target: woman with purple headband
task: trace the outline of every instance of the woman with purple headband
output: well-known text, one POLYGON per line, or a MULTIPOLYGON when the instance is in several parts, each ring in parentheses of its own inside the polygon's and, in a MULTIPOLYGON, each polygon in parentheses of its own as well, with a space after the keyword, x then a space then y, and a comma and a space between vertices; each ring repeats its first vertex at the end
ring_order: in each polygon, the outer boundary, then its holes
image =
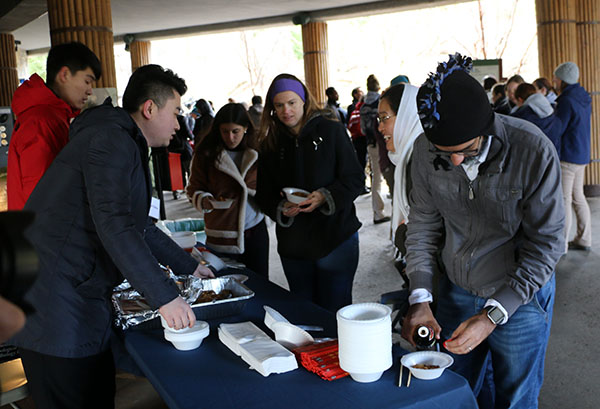
POLYGON ((268 91, 265 107, 261 119, 261 150, 259 158, 257 200, 265 214, 277 222, 276 231, 278 242, 278 250, 291 292, 306 298, 327 309, 334 311, 352 302, 352 285, 358 262, 358 230, 361 225, 357 218, 353 201, 364 188, 364 175, 343 124, 318 107, 316 102, 302 82, 292 75, 280 74, 275 78, 268 91), (288 202, 281 190, 286 187, 300 188, 310 192, 307 198, 298 204, 288 202))

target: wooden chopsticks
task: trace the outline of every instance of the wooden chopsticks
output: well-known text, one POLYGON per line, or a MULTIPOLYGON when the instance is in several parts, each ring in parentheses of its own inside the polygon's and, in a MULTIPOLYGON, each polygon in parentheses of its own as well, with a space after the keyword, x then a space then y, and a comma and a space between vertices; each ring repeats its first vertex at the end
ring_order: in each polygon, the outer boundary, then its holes
MULTIPOLYGON (((398 387, 402 387, 402 384, 403 368, 404 367, 401 362, 400 369, 399 378, 398 387)), ((412 373, 409 368, 406 369, 409 369, 407 383, 406 385, 407 389, 410 385, 412 376, 412 373)))

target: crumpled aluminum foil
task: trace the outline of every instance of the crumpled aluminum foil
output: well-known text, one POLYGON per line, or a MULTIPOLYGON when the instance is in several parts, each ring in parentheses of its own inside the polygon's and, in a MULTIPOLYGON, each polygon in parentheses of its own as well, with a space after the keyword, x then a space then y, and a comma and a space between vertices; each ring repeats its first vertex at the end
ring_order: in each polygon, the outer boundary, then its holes
MULTIPOLYGON (((203 312, 195 311, 197 317, 211 318, 237 312, 242 307, 239 302, 251 298, 255 294, 244 285, 235 280, 232 275, 213 279, 201 279, 190 275, 178 276, 174 274, 170 268, 161 266, 168 276, 175 281, 184 300, 194 308, 202 308, 203 312), (225 289, 232 291, 233 297, 228 299, 214 301, 203 303, 194 304, 202 291, 213 290, 216 294, 225 289)), ((111 299, 115 313, 114 324, 124 330, 148 321, 158 317, 158 310, 152 310, 138 291, 135 290, 126 280, 114 288, 111 299)))

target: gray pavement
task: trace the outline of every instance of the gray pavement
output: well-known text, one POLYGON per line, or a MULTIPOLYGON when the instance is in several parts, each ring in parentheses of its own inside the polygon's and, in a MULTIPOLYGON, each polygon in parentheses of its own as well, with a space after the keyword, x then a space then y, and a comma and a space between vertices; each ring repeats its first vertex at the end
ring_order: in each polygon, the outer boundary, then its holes
MULTIPOLYGON (((596 357, 600 355, 600 348, 596 342, 600 337, 600 225, 600 198, 589 198, 589 202, 592 209, 593 231, 593 246, 591 252, 571 251, 562 258, 556 269, 557 291, 551 335, 546 359, 545 380, 539 400, 539 407, 543 409, 569 408, 592 409, 600 408, 600 397, 597 389, 599 371, 596 357)), ((363 225, 359 232, 360 240, 360 257, 358 271, 355 278, 353 296, 355 302, 378 301, 381 294, 402 288, 402 280, 392 265, 393 250, 389 237, 390 223, 374 225, 372 221, 371 195, 359 197, 356 201, 358 216, 363 225)), ((117 409, 160 409, 166 407, 146 380, 122 374, 117 378, 117 409)), ((186 217, 198 217, 198 213, 188 203, 186 199, 173 200, 170 193, 165 192, 167 217, 171 219, 186 217)), ((270 280, 283 287, 288 288, 276 250, 276 239, 272 222, 269 227, 271 242, 270 265, 270 280)), ((385 204, 389 214, 389 199, 385 204)))

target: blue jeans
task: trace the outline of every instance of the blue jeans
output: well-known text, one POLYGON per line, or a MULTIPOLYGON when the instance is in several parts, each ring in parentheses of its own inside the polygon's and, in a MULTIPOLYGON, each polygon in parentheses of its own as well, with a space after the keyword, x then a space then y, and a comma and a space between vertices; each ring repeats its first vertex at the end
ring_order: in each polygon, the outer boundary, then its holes
POLYGON ((281 256, 281 261, 291 292, 315 303, 330 311, 335 312, 340 308, 352 303, 352 288, 354 276, 357 268, 359 255, 359 246, 358 231, 324 257, 316 260, 291 259, 281 256))
MULTIPOLYGON (((475 395, 479 395, 485 374, 488 352, 491 354, 495 392, 495 408, 538 408, 538 397, 543 381, 545 354, 550 331, 555 291, 555 275, 538 291, 531 302, 518 308, 506 324, 497 326, 487 339, 467 355, 452 355, 455 361, 451 369, 465 377, 469 382, 475 395)), ((436 313, 436 317, 442 328, 442 339, 448 339, 459 324, 482 310, 486 299, 475 296, 450 282, 444 275, 441 279, 436 313)))

